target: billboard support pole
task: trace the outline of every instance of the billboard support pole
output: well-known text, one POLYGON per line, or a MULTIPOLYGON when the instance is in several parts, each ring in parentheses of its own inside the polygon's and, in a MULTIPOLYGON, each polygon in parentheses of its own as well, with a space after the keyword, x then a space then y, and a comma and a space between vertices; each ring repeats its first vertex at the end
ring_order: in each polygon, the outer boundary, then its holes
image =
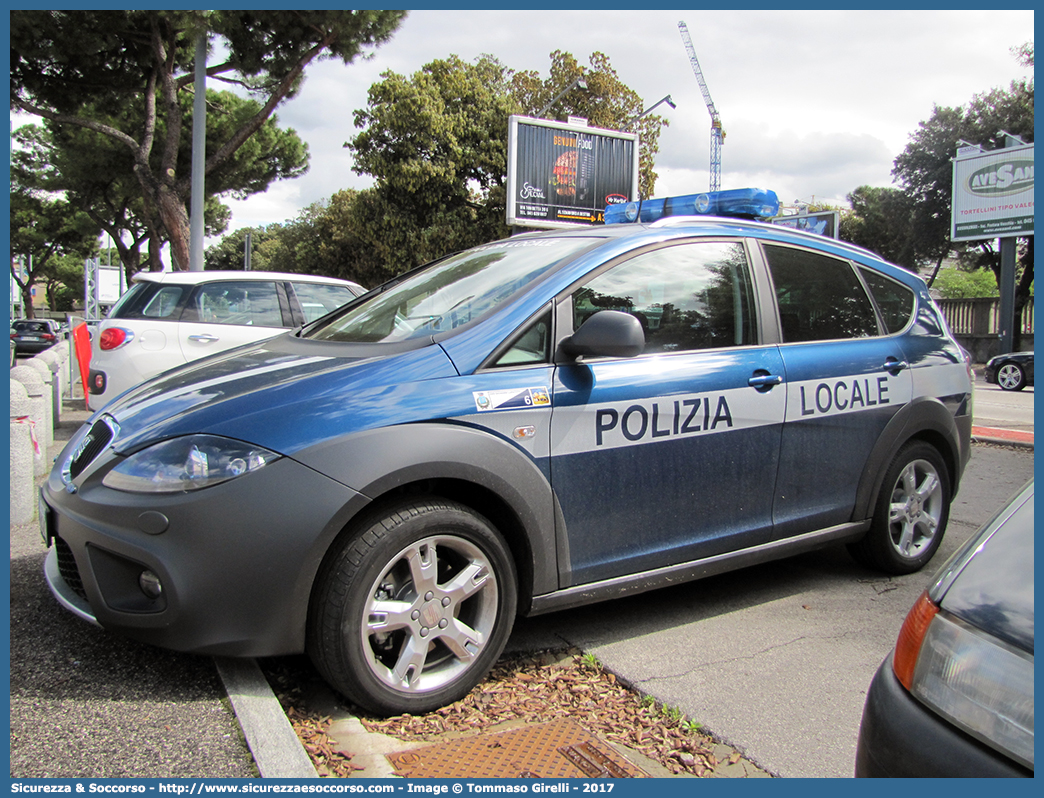
POLYGON ((1014 339, 1016 263, 1016 237, 1010 237, 1000 238, 1001 272, 1001 291, 999 309, 998 327, 1000 332, 1001 354, 1013 351, 1014 339))

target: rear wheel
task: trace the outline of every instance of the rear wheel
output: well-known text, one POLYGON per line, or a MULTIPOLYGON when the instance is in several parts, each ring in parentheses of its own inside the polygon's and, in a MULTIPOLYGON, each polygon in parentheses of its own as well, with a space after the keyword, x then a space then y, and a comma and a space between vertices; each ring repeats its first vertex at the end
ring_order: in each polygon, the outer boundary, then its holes
POLYGON ((342 543, 322 567, 313 598, 308 647, 312 660, 328 682, 360 706, 378 714, 421 713, 461 699, 484 678, 502 650, 512 627, 516 605, 516 576, 509 550, 487 519, 456 503, 433 499, 395 507, 342 543))
POLYGON ((922 441, 907 443, 897 454, 886 473, 876 505, 870 528, 865 537, 849 546, 850 553, 862 564, 896 575, 911 573, 919 570, 930 561, 941 543, 948 518, 951 498, 948 471, 936 448, 922 441))
POLYGON ((1005 363, 998 371, 997 376, 998 384, 1003 390, 1010 391, 1021 391, 1025 386, 1025 376, 1023 368, 1015 363, 1005 363))

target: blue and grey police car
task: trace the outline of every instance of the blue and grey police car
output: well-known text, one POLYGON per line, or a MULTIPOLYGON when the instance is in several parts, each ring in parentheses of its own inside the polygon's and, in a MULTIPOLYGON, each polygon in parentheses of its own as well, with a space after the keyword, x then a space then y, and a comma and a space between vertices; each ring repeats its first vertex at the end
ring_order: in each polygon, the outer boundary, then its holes
POLYGON ((503 648, 516 615, 535 615, 694 579, 832 544, 846 544, 859 562, 895 575, 921 569, 940 545, 970 449, 972 387, 969 363, 920 279, 865 250, 763 221, 779 211, 774 193, 751 189, 609 207, 605 226, 516 236, 445 257, 370 292, 332 314, 293 332, 182 367, 132 389, 96 413, 68 444, 40 494, 47 581, 61 605, 83 618, 129 637, 177 650, 232 656, 269 656, 307 651, 324 677, 358 705, 378 713, 420 712, 455 701, 481 681, 503 648))

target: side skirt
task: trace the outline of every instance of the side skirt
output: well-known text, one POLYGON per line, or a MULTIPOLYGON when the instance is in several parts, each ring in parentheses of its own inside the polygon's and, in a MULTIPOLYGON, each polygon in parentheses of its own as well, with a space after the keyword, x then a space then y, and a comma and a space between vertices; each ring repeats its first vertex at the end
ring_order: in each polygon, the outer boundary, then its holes
POLYGON ((572 587, 533 597, 531 607, 527 615, 533 616, 627 596, 700 579, 730 571, 787 557, 833 544, 858 540, 870 527, 870 519, 856 523, 848 523, 721 555, 615 578, 572 587))

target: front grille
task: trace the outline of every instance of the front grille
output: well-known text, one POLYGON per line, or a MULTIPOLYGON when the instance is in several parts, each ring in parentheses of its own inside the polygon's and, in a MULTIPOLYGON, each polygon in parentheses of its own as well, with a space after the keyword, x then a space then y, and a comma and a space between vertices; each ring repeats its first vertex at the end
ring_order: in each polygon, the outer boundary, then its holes
POLYGON ((103 417, 94 424, 74 454, 69 466, 69 473, 71 478, 76 478, 108 445, 114 437, 114 431, 112 423, 107 417, 103 417))
POLYGON ((55 537, 54 542, 60 575, 70 589, 86 602, 87 596, 75 559, 69 546, 61 537, 55 537))

